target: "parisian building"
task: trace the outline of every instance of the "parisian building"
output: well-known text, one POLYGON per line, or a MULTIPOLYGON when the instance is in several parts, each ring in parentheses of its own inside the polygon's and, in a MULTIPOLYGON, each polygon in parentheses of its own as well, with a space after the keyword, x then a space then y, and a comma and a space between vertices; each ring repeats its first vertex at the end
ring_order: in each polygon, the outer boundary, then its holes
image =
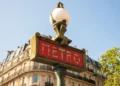
MULTIPOLYGON (((52 66, 44 64, 31 61, 30 62, 31 51, 30 53, 31 48, 29 43, 21 46, 17 47, 17 49, 13 51, 8 51, 7 54, 6 58, 2 61, 0 63, 0 86, 57 86, 57 82, 55 74, 52 66)), ((106 78, 106 76, 100 72, 100 66, 99 62, 98 62, 94 60, 90 57, 87 54, 86 57, 86 71, 78 73, 79 72, 70 71, 72 70, 67 70, 67 72, 65 78, 65 86, 104 86, 104 82, 106 78)), ((45 36, 43 37, 49 37, 47 36, 43 35, 45 36)))

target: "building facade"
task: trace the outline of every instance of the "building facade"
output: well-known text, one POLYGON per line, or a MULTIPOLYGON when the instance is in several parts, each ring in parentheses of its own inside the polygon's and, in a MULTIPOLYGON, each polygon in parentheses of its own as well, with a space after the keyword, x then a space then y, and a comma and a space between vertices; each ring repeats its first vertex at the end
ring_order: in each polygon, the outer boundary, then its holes
MULTIPOLYGON (((57 82, 55 74, 53 70, 52 66, 51 66, 44 64, 31 61, 30 62, 31 51, 30 53, 31 47, 30 49, 30 44, 26 44, 24 45, 19 47, 14 51, 8 51, 5 60, 3 60, 0 64, 0 86, 56 86, 57 82)), ((67 70, 67 72, 65 78, 65 86, 103 86, 104 84, 105 79, 105 75, 103 75, 100 71, 100 64, 96 61, 92 59, 87 55, 86 58, 86 71, 84 72, 78 73, 73 71, 67 70)))

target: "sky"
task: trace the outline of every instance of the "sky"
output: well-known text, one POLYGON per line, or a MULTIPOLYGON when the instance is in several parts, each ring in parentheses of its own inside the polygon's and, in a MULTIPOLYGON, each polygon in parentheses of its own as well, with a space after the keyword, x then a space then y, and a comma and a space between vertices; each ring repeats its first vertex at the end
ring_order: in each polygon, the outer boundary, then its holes
POLYGON ((53 30, 52 26, 49 21, 49 16, 51 12, 56 6, 56 5, 59 1, 63 2, 65 9, 69 12, 70 16, 70 22, 67 28, 67 31, 65 35, 70 39, 72 40, 71 46, 76 46, 80 49, 84 48, 88 51, 88 55, 95 60, 99 61, 98 60, 103 53, 105 53, 105 51, 114 47, 120 47, 120 0, 0 0, 0 61, 1 61, 6 58, 7 51, 9 50, 13 50, 17 49, 17 47, 29 42, 28 41, 32 35, 37 32, 47 35, 52 35, 50 36, 55 37, 55 34, 53 30))

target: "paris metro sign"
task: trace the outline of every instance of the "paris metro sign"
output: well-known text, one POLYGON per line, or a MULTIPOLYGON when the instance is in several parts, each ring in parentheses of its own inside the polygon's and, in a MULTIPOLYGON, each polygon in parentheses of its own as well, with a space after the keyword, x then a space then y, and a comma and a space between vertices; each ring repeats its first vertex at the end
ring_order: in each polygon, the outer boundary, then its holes
POLYGON ((86 62, 85 58, 86 58, 85 52, 84 50, 80 50, 72 47, 70 46, 63 46, 57 42, 54 41, 48 38, 43 37, 38 33, 36 33, 32 38, 31 36, 30 43, 31 49, 31 53, 30 60, 43 63, 48 64, 54 66, 58 64, 60 64, 64 66, 66 68, 70 70, 73 70, 78 72, 86 70, 85 69, 85 65, 86 67, 85 62, 86 62))

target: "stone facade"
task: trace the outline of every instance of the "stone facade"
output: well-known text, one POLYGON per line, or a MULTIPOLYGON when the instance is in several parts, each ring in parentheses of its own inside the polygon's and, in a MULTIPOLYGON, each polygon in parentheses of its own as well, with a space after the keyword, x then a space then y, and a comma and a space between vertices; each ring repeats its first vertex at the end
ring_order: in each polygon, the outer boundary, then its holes
MULTIPOLYGON (((45 64, 30 61, 30 45, 28 44, 23 45, 25 46, 18 47, 16 51, 9 51, 7 56, 4 61, 0 63, 0 86, 56 86, 57 82, 56 77, 52 68, 53 67, 45 64)), ((87 61, 86 66, 86 71, 81 73, 78 73, 73 71, 67 70, 67 73, 65 79, 65 86, 103 86, 105 78, 106 77, 102 74, 101 73, 99 69, 100 69, 99 64, 97 61, 95 61, 88 56, 86 57, 87 61), (98 68, 97 66, 96 64, 98 64, 98 68)))

